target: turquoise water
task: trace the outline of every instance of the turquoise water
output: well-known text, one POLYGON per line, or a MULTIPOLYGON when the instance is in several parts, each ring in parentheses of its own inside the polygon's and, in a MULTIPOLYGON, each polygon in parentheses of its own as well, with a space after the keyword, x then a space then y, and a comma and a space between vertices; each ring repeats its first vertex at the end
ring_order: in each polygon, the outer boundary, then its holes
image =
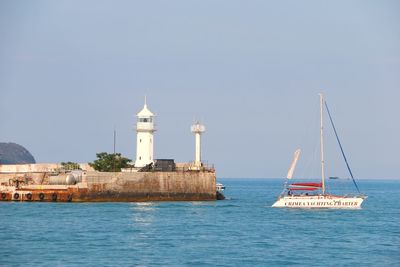
POLYGON ((226 194, 229 200, 214 202, 110 203, 24 203, 0 202, 0 266, 182 266, 285 266, 289 265, 336 266, 400 266, 400 183, 396 181, 379 181, 361 180, 360 187, 370 197, 364 202, 362 210, 297 210, 277 209, 269 207, 282 189, 282 179, 220 179, 227 187, 226 194))

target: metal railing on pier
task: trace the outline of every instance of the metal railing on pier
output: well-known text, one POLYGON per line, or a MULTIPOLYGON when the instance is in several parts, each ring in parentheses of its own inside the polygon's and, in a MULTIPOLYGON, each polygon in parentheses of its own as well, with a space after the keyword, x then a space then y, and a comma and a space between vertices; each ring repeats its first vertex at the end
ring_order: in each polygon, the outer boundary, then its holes
POLYGON ((194 162, 189 162, 187 163, 177 163, 175 167, 175 171, 178 172, 196 171, 211 172, 215 172, 214 164, 209 164, 205 162, 202 162, 201 166, 196 165, 194 162))

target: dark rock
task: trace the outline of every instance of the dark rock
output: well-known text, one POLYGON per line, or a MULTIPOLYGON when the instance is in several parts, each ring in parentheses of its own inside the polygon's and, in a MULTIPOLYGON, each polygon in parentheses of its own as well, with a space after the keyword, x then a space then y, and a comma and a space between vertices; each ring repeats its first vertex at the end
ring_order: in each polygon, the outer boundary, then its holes
POLYGON ((0 164, 25 164, 36 163, 35 159, 34 158, 29 151, 22 146, 15 143, 0 143, 0 164))
POLYGON ((222 193, 218 191, 217 190, 216 195, 217 200, 224 200, 225 198, 226 197, 222 194, 224 193, 222 193))

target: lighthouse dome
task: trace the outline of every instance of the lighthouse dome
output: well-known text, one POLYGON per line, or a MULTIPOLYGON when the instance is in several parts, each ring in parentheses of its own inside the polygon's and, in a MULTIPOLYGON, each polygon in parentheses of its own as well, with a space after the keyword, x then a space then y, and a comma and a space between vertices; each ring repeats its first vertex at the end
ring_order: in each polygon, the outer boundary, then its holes
POLYGON ((138 113, 137 114, 138 117, 152 117, 155 115, 148 109, 147 104, 145 104, 142 110, 138 113))

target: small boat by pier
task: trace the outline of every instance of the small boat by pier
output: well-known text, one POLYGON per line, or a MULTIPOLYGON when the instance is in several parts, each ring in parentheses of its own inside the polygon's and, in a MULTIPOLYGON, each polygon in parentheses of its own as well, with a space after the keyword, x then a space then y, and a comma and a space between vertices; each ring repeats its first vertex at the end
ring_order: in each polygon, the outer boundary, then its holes
POLYGON ((223 192, 225 190, 225 186, 224 185, 220 183, 216 183, 216 190, 220 192, 223 192))

